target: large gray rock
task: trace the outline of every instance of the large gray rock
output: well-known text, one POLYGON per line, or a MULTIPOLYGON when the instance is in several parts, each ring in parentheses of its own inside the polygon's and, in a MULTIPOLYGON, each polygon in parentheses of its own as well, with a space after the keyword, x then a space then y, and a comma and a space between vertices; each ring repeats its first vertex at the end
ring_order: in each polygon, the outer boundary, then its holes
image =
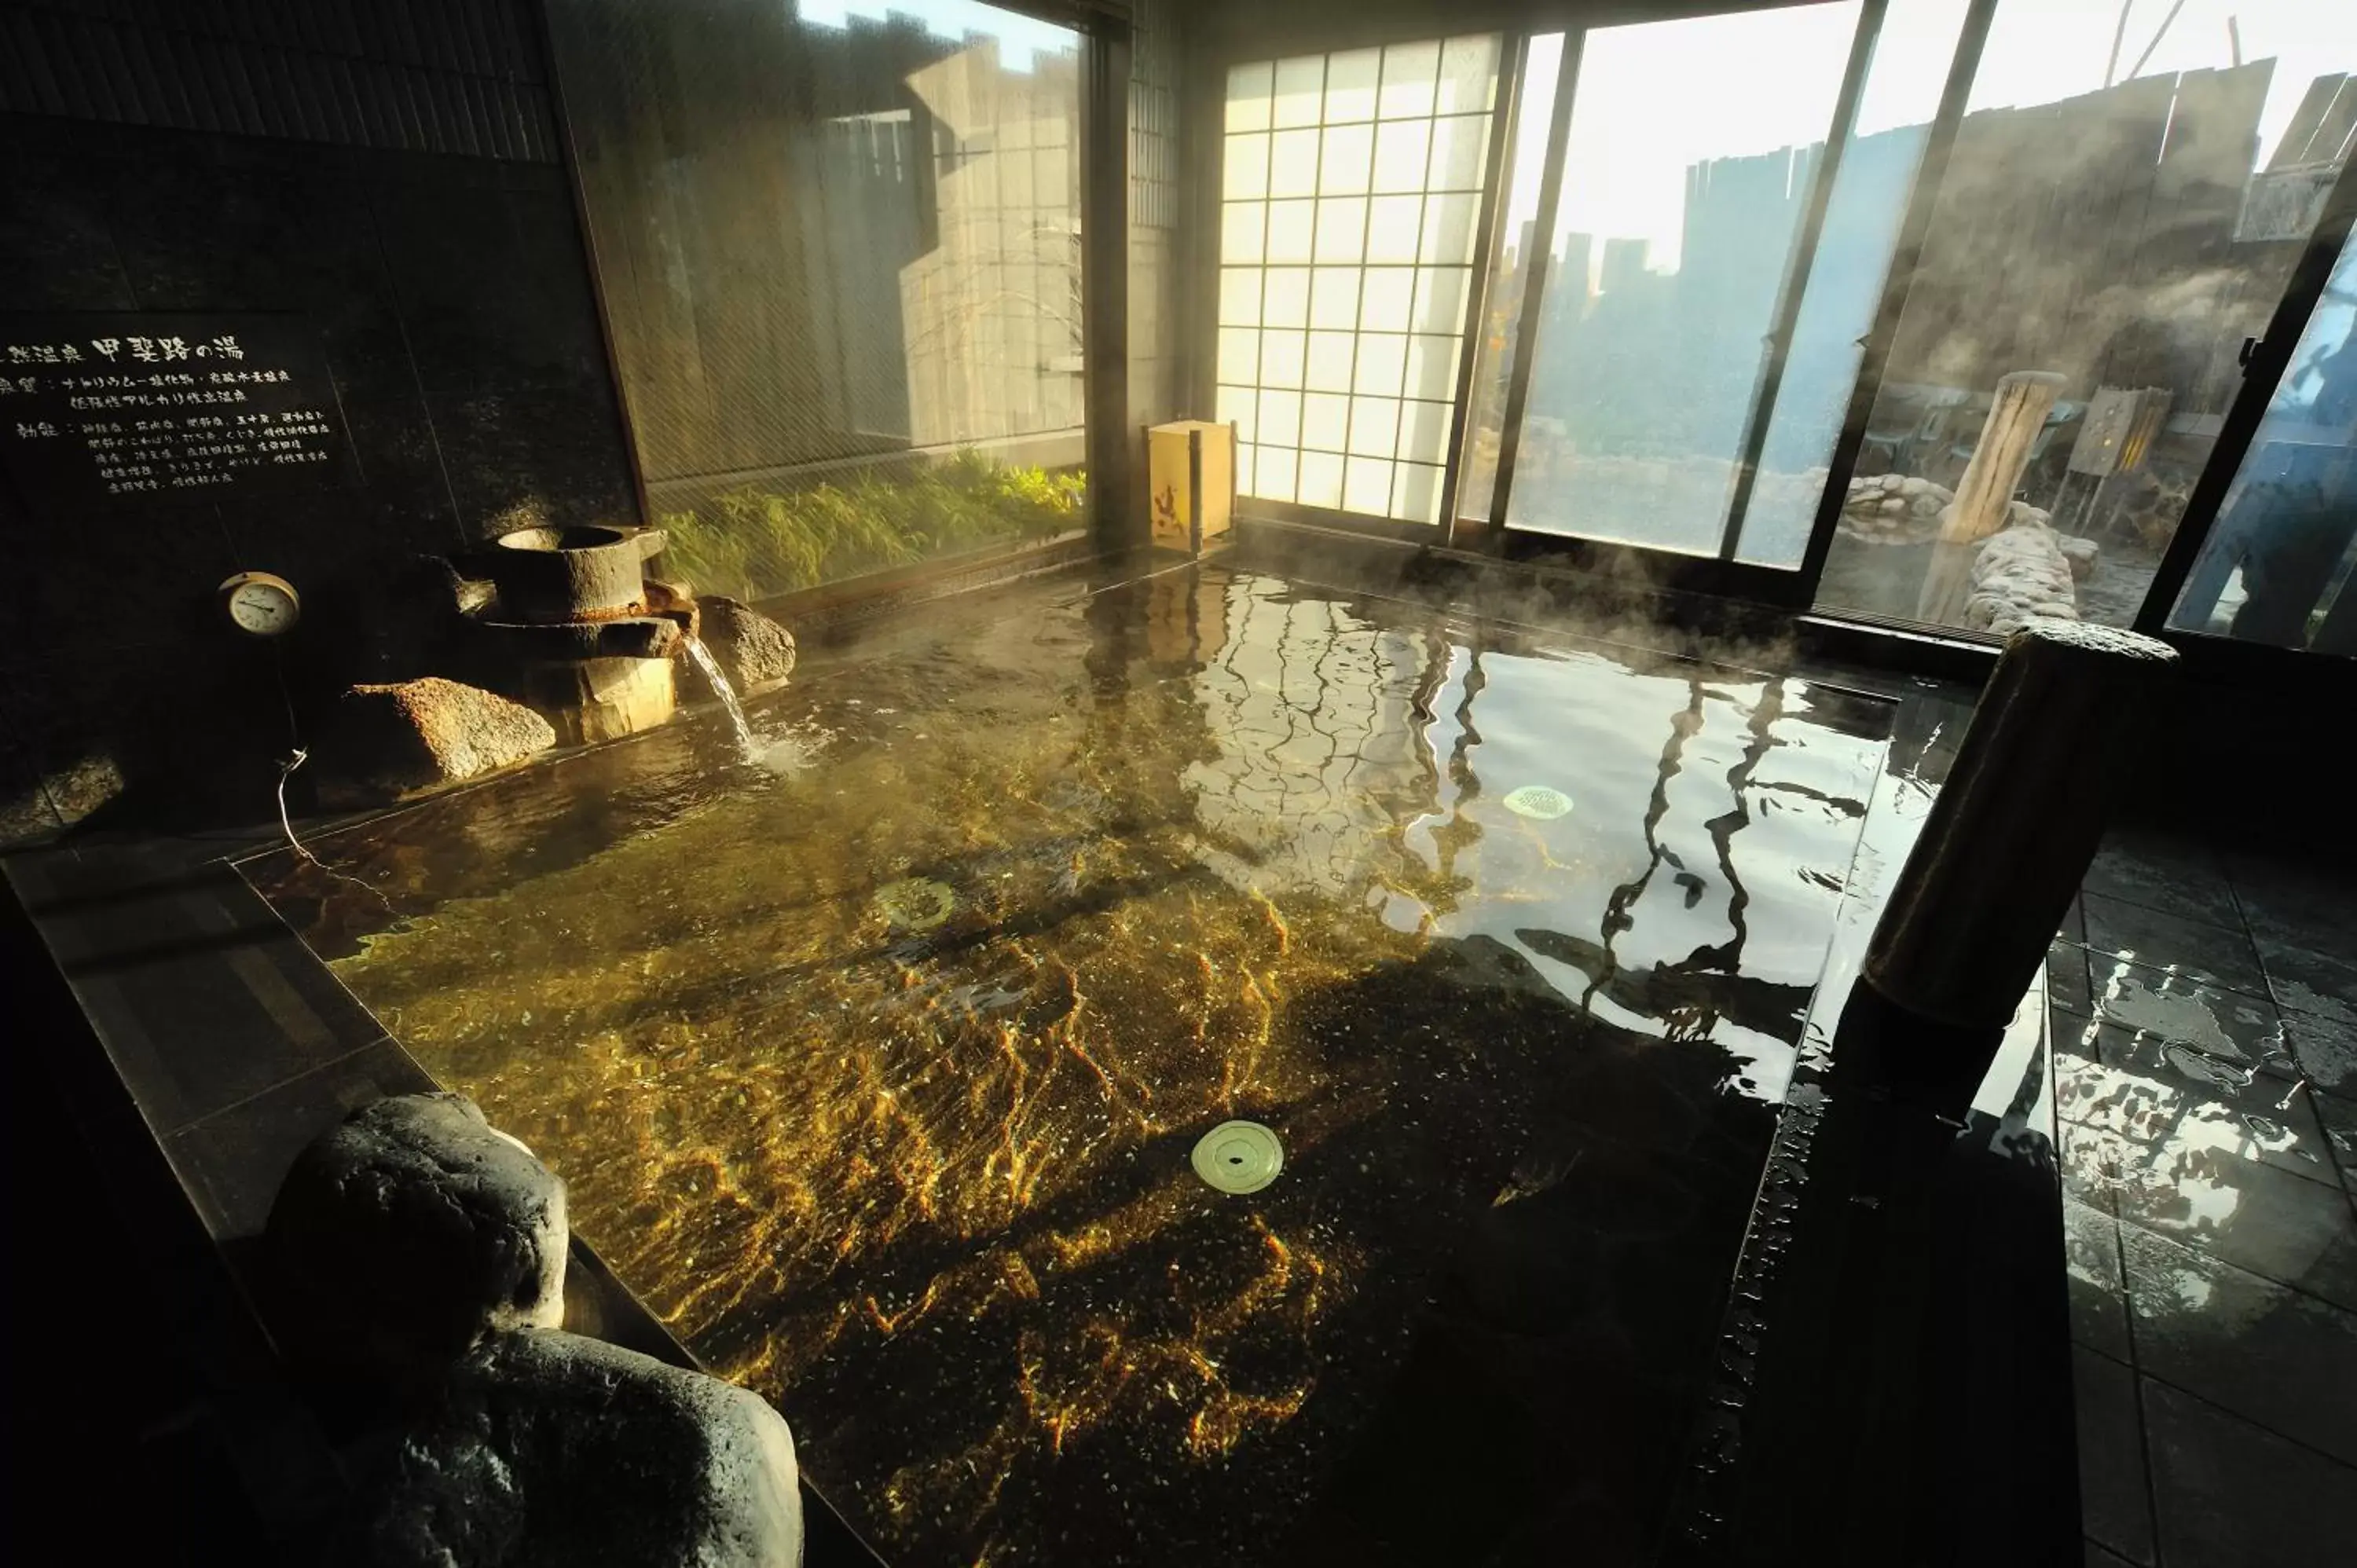
POLYGON ((266 1240, 282 1274, 303 1294, 304 1309, 352 1356, 393 1367, 454 1358, 493 1331, 561 1325, 568 1230, 565 1185, 517 1141, 491 1128, 474 1102, 454 1093, 393 1096, 361 1110, 305 1148, 279 1188, 266 1224, 266 1240))
POLYGON ((322 758, 338 775, 372 789, 395 793, 466 779, 518 763, 555 745, 556 736, 547 720, 525 706, 488 692, 436 676, 389 684, 354 686, 339 701, 322 758))
POLYGON ((797 654, 794 638, 785 627, 738 601, 723 596, 706 595, 699 597, 700 636, 741 697, 754 695, 783 684, 794 669, 797 654))
POLYGON ((792 1568, 802 1560, 802 1522, 794 1446, 784 1420, 750 1391, 599 1341, 557 1332, 528 1332, 495 1337, 457 1364, 439 1407, 404 1439, 371 1539, 381 1568, 572 1568, 593 1563, 631 1564, 631 1568, 792 1568))

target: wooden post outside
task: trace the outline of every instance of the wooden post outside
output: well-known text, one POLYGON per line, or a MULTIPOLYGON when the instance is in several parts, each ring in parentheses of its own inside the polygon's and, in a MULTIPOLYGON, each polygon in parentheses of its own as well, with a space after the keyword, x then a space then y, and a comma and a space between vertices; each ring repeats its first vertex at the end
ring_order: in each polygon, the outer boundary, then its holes
POLYGON ((1970 567, 1980 542, 2006 526, 2014 492, 2029 462, 2032 447, 2066 381, 2063 375, 2052 372, 2020 371, 2000 379, 1981 435, 1951 505, 1944 511, 1917 607, 1917 619, 1932 624, 1958 625, 1968 594, 1970 567))

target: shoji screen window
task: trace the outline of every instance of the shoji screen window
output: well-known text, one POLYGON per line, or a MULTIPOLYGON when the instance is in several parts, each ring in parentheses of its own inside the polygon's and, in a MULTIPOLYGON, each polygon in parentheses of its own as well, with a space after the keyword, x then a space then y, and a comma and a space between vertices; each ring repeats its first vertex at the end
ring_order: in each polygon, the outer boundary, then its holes
POLYGON ((1217 352, 1217 417, 1237 424, 1241 491, 1266 500, 1437 523, 1498 76, 1499 40, 1487 35, 1251 63, 1232 70, 1226 98, 1217 352))

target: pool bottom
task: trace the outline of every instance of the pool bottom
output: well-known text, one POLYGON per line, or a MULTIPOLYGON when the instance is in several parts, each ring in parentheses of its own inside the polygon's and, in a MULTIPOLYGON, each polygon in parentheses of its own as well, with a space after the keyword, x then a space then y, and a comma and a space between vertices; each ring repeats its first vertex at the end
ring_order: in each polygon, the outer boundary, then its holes
POLYGON ((349 950, 360 909, 283 864, 251 870, 438 1078, 472 1093, 566 1176, 583 1230, 705 1360, 780 1399, 825 1494, 895 1562, 1285 1563, 1641 1558, 1660 1530, 1809 994, 1881 744, 1868 723, 1803 684, 1667 662, 1645 668, 1203 568, 1093 598, 1049 585, 1003 596, 996 616, 890 639, 758 712, 783 776, 718 773, 685 730, 588 755, 322 845, 409 917, 349 950), (1215 1192, 1189 1163, 1202 1133, 1238 1115, 1276 1131, 1286 1169, 1257 1194, 1215 1192), (1534 785, 1571 805, 1534 818, 1511 802, 1534 785))

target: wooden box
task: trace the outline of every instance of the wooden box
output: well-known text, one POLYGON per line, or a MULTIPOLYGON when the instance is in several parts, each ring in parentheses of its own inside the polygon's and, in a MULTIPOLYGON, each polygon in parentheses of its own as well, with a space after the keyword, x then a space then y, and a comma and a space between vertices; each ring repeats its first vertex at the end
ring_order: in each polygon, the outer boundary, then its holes
POLYGON ((1198 553, 1232 526, 1236 499, 1235 427, 1232 424, 1200 421, 1181 421, 1148 427, 1146 435, 1153 544, 1198 553))

